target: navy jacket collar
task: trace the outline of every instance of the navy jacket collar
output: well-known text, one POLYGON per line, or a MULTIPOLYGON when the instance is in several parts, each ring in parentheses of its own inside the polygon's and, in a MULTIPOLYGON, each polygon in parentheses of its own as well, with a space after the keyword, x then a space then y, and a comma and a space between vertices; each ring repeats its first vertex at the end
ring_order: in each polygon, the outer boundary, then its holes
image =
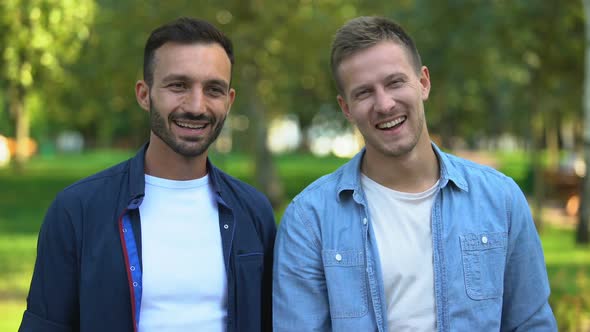
MULTIPOLYGON (((129 195, 127 209, 136 209, 141 203, 145 194, 145 156, 149 142, 146 142, 139 150, 135 156, 130 160, 129 169, 129 195)), ((219 196, 221 194, 220 182, 221 184, 220 171, 207 159, 206 164, 208 175, 209 173, 212 188, 219 196)))

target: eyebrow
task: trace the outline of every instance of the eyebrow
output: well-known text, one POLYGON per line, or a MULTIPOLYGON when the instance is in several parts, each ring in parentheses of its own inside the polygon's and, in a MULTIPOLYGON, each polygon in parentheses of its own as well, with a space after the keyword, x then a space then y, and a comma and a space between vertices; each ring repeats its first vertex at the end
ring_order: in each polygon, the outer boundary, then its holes
POLYGON ((192 79, 186 75, 178 74, 170 74, 162 79, 163 84, 164 83, 168 83, 174 81, 183 81, 192 82, 192 79))
MULTIPOLYGON (((399 78, 405 79, 408 77, 405 73, 399 72, 395 72, 383 78, 383 82, 387 82, 394 79, 399 78)), ((352 96, 360 90, 371 88, 371 84, 363 84, 354 88, 350 91, 350 95, 352 96)))
POLYGON ((369 89, 370 87, 370 85, 368 84, 363 84, 354 88, 350 91, 350 95, 351 97, 355 96, 358 92, 365 89, 369 89))
MULTIPOLYGON (((162 79, 162 83, 166 84, 175 81, 182 81, 191 83, 195 81, 190 77, 186 75, 182 74, 171 74, 167 76, 166 76, 162 79)), ((221 87, 228 91, 229 87, 229 83, 226 80, 213 78, 211 79, 207 79, 204 81, 204 85, 216 85, 221 87)))
POLYGON ((393 79, 400 78, 404 78, 404 79, 408 77, 409 76, 402 72, 396 72, 392 74, 391 74, 386 77, 385 77, 384 81, 389 81, 393 79))

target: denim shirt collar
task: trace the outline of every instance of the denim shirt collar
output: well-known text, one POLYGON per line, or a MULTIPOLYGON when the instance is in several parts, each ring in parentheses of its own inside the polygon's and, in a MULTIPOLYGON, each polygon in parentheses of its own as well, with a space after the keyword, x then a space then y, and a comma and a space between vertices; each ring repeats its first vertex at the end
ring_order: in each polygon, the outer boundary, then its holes
MULTIPOLYGON (((337 198, 339 201, 341 194, 345 191, 352 191, 353 194, 362 192, 361 187, 361 182, 360 178, 361 174, 361 163, 365 153, 366 149, 364 148, 348 162, 342 166, 340 179, 337 186, 337 198)), ((440 175, 439 188, 445 188, 450 181, 459 189, 468 192, 469 188, 468 184, 464 176, 453 164, 450 160, 448 155, 441 151, 439 147, 433 142, 431 142, 432 147, 437 157, 440 168, 440 175)))
POLYGON ((433 142, 431 142, 432 147, 437 157, 439 162, 440 172, 440 177, 439 188, 445 188, 450 181, 458 188, 468 193, 469 187, 464 175, 459 169, 455 167, 454 163, 450 161, 449 155, 441 151, 439 147, 433 142))

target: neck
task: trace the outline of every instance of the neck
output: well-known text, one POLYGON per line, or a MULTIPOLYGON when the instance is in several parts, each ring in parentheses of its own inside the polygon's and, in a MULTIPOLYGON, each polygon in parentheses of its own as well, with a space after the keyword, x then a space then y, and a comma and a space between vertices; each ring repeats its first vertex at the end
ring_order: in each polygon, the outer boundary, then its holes
POLYGON ((145 156, 145 173, 152 176, 173 180, 188 180, 200 178, 207 174, 207 152, 195 157, 189 157, 183 156, 174 151, 162 141, 152 136, 145 156))
POLYGON ((361 171, 370 178, 376 182, 393 190, 410 193, 415 193, 422 192, 432 187, 439 178, 439 165, 438 160, 429 140, 426 140, 424 144, 419 144, 410 152, 402 156, 396 157, 384 156, 374 151, 367 150, 363 158, 361 166, 361 171))

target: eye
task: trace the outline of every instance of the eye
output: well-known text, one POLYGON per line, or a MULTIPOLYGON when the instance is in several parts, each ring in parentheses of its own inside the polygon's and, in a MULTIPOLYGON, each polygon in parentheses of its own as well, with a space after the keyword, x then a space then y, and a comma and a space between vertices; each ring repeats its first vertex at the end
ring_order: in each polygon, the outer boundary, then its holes
POLYGON ((393 79, 395 80, 391 80, 387 85, 389 87, 395 88, 396 87, 400 87, 404 82, 404 80, 402 79, 393 79))
POLYGON ((226 89, 223 88, 219 86, 209 86, 211 87, 207 87, 206 91, 210 96, 217 97, 224 96, 226 93, 226 89))
POLYGON ((182 92, 182 91, 186 90, 187 85, 183 82, 173 82, 169 84, 166 87, 175 92, 182 92))
POLYGON ((361 100, 368 97, 369 96, 371 91, 368 89, 363 89, 358 91, 353 94, 354 99, 361 100))

